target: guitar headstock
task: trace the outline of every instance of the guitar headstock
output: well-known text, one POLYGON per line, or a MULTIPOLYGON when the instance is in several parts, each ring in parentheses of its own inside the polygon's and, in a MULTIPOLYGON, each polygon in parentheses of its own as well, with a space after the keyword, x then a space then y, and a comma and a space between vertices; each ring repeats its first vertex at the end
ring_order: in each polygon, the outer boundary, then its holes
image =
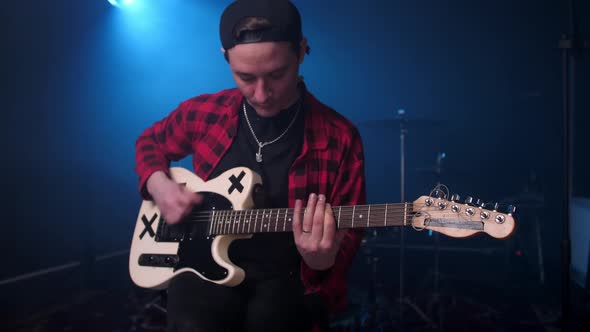
POLYGON ((413 202, 413 209, 414 215, 412 221, 412 226, 417 229, 427 229, 442 233, 448 236, 455 237, 467 237, 479 232, 484 232, 495 238, 502 239, 506 238, 512 234, 515 228, 515 222, 513 215, 516 210, 515 206, 509 206, 500 211, 498 203, 485 203, 480 200, 467 197, 460 203, 458 195, 452 195, 448 200, 445 194, 441 195, 436 193, 431 196, 422 196, 413 202))

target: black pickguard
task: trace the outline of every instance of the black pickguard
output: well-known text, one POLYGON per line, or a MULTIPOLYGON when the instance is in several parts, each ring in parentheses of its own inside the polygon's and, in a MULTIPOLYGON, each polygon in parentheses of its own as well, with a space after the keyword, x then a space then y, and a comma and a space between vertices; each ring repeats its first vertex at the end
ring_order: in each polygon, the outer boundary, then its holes
POLYGON ((202 217, 194 217, 199 212, 210 211, 214 209, 219 210, 227 210, 232 209, 231 203, 223 196, 215 193, 205 192, 200 192, 204 197, 203 204, 195 208, 187 218, 178 224, 174 225, 169 225, 161 222, 158 230, 157 241, 162 242, 179 242, 178 262, 174 267, 174 271, 187 267, 193 269, 209 279, 214 280, 224 279, 227 275, 227 270, 216 263, 211 254, 211 247, 214 237, 208 235, 209 223, 202 217), (194 221, 201 218, 202 220, 194 221))

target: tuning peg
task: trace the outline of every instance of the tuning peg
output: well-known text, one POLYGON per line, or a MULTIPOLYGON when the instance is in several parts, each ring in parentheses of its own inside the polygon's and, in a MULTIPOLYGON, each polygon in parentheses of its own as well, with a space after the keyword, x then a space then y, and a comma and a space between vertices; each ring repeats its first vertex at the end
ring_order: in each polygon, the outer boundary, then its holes
POLYGON ((444 192, 441 190, 437 189, 433 191, 433 197, 440 198, 438 199, 443 199, 445 196, 444 192))
POLYGON ((472 204, 473 200, 474 199, 470 196, 466 196, 468 197, 465 197, 464 203, 469 205, 472 204))
POLYGON ((516 206, 512 205, 508 205, 506 209, 507 214, 510 215, 514 214, 516 211, 516 206))
POLYGON ((497 211, 499 206, 499 203, 495 202, 496 203, 490 203, 485 206, 488 206, 488 209, 491 209, 493 211, 497 211))
POLYGON ((450 198, 450 202, 451 201, 455 202, 460 200, 461 196, 460 198, 460 195, 456 194, 452 194, 450 198))

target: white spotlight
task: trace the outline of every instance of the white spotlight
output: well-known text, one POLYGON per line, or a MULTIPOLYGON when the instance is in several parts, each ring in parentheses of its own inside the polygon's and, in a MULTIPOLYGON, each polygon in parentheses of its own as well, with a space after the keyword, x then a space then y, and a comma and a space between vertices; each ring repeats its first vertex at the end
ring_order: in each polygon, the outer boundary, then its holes
POLYGON ((114 6, 119 7, 128 6, 133 4, 134 2, 134 0, 108 0, 108 2, 114 6))

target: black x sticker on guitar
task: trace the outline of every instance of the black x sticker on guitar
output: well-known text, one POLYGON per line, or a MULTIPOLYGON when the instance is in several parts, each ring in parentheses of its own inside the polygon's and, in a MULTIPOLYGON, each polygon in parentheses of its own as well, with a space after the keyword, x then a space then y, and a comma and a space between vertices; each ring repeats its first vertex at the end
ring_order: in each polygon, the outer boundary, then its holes
POLYGON ((237 178, 236 179, 235 175, 230 176, 229 180, 231 183, 231 185, 228 190, 228 194, 232 194, 233 191, 237 189, 238 190, 241 194, 244 188, 244 187, 241 183, 241 181, 244 177, 246 173, 243 170, 237 178))
POLYGON ((159 216, 155 213, 149 221, 148 220, 147 218, 144 214, 141 219, 145 227, 139 237, 142 240, 146 233, 148 233, 151 238, 155 237, 155 233, 152 227, 152 225, 157 218, 159 216))

